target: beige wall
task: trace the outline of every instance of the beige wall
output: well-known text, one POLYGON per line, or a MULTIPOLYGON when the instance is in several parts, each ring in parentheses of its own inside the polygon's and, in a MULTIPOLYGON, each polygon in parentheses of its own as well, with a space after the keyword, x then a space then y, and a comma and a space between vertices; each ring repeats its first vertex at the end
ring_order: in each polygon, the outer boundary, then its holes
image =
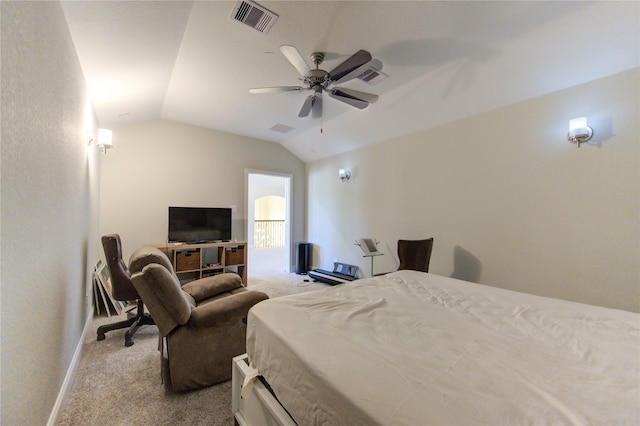
POLYGON ((400 238, 436 238, 430 272, 525 292, 640 312, 640 205, 639 128, 640 70, 635 69, 623 73, 428 130, 371 146, 307 165, 308 193, 308 240, 314 244, 314 266, 330 267, 334 259, 359 265, 366 276, 370 275, 370 263, 353 243, 359 237, 377 237, 384 255, 374 259, 375 274, 397 268, 396 242, 400 238), (592 144, 578 148, 566 140, 568 121, 576 116, 588 116, 595 133, 592 144), (349 183, 340 183, 338 168, 350 168, 353 174, 349 183))
POLYGON ((293 240, 302 240, 304 233, 304 163, 279 145, 240 136, 169 121, 158 120, 115 129, 113 135, 114 147, 102 158, 100 228, 100 234, 120 233, 126 260, 137 247, 147 244, 163 244, 167 238, 168 206, 224 207, 236 206, 236 212, 232 214, 234 239, 245 240, 245 169, 259 170, 293 175, 293 240))
POLYGON ((82 342, 82 333, 90 315, 92 266, 97 259, 95 250, 98 227, 98 153, 95 146, 87 146, 87 130, 95 135, 96 122, 80 67, 60 5, 56 2, 2 2, 1 33, 2 47, 1 144, 1 349, 1 425, 44 425, 59 404, 57 398, 67 375, 77 360, 82 342))

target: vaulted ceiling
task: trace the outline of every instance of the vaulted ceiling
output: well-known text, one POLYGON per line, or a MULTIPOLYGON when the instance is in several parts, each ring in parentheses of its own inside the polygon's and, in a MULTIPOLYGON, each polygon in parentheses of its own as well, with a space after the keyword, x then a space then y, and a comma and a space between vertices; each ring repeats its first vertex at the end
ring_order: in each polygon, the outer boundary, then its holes
POLYGON ((62 5, 101 127, 114 128, 145 120, 166 119, 280 143, 304 161, 311 161, 576 85, 640 65, 640 2, 522 2, 448 1, 262 1, 258 4, 279 16, 266 35, 230 18, 236 1, 64 1, 62 5), (329 71, 361 48, 381 61, 388 78, 372 86, 356 78, 339 86, 379 95, 378 101, 361 110, 325 96, 323 118, 297 118, 308 92, 249 94, 248 89, 257 87, 301 85, 300 75, 278 49, 283 45, 294 45, 312 68, 311 52, 325 52, 325 59, 320 68, 329 71))

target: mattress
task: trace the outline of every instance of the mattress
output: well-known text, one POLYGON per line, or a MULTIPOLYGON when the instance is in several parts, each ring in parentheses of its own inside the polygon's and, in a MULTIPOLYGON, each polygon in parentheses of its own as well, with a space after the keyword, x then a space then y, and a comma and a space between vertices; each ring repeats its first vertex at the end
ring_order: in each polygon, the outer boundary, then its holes
POLYGON ((247 351, 250 362, 270 385, 276 396, 298 424, 364 425, 553 424, 640 424, 640 314, 535 296, 414 271, 399 271, 385 276, 363 279, 323 290, 267 300, 253 307, 248 316, 247 351))

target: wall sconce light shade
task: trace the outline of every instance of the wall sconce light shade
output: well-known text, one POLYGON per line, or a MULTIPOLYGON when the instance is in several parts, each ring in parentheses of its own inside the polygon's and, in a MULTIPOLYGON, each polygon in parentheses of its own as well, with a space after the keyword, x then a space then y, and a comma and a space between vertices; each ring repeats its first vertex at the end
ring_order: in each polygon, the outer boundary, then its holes
POLYGON ((351 176, 351 172, 349 170, 343 169, 339 169, 339 177, 342 182, 344 182, 349 180, 351 176))
POLYGON ((98 139, 97 146, 106 154, 106 150, 113 147, 112 135, 112 131, 107 129, 99 128, 98 131, 98 139))
POLYGON ((587 125, 587 117, 581 117, 570 120, 569 125, 569 132, 567 136, 568 140, 574 143, 579 147, 581 143, 585 142, 591 139, 593 135, 593 129, 587 125))

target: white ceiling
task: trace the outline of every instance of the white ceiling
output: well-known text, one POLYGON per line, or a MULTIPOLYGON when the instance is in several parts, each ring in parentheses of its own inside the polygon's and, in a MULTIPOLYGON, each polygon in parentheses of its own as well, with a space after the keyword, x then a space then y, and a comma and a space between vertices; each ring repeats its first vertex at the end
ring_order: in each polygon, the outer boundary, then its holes
POLYGON ((257 3, 280 16, 266 36, 228 18, 236 1, 62 1, 62 5, 101 127, 113 128, 150 119, 168 119, 279 143, 306 162, 311 161, 576 85, 640 65, 640 2, 541 2, 321 1, 261 1, 257 3), (378 101, 362 111, 325 96, 323 119, 296 117, 308 92, 248 94, 249 87, 300 85, 299 74, 278 50, 284 44, 294 45, 306 59, 315 51, 326 52, 321 68, 329 71, 359 49, 365 49, 382 62, 389 78, 372 87, 357 79, 340 86, 380 95, 378 101), (269 129, 278 124, 294 128, 284 134, 269 129))

